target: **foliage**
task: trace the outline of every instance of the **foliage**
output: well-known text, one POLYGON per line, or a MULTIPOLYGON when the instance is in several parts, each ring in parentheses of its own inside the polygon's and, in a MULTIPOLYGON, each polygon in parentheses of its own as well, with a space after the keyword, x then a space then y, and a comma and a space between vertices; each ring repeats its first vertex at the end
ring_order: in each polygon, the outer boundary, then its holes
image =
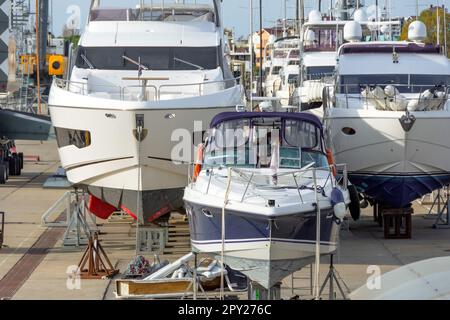
POLYGON ((80 35, 73 35, 71 36, 66 36, 65 39, 66 40, 70 41, 73 45, 75 49, 76 47, 77 49, 78 45, 80 39, 80 35))
MULTIPOLYGON (((427 39, 424 41, 429 44, 437 45, 437 16, 436 7, 430 8, 421 12, 418 20, 419 20, 425 24, 427 28, 427 39)), ((440 44, 443 46, 445 42, 444 39, 444 10, 441 8, 439 8, 440 26, 439 31, 440 44)), ((446 12, 447 32, 447 51, 450 58, 450 14, 446 12)), ((406 21, 402 29, 401 38, 403 40, 408 40, 408 31, 410 24, 416 20, 412 19, 408 20, 410 21, 406 21)))

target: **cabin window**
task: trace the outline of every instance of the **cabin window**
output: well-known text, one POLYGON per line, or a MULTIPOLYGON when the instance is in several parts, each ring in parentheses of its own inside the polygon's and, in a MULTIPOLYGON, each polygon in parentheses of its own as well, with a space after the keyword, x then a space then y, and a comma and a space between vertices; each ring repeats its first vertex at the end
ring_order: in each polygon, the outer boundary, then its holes
POLYGON ((344 75, 340 76, 340 80, 339 93, 359 94, 367 86, 371 87, 378 86, 385 87, 383 86, 391 85, 395 86, 400 93, 419 93, 437 86, 450 86, 450 75, 432 75, 402 74, 380 75, 374 75, 344 75))
POLYGON ((125 56, 137 62, 140 58, 141 64, 151 70, 158 70, 162 71, 171 70, 196 70, 200 69, 211 70, 217 69, 220 65, 221 46, 215 47, 118 47, 79 47, 76 63, 77 68, 89 69, 90 68, 102 70, 137 70, 139 66, 123 58, 125 56))
POLYGON ((73 145, 80 149, 85 148, 91 145, 91 135, 89 131, 70 129, 63 128, 59 128, 55 127, 55 132, 57 140, 58 147, 61 148, 73 145))
POLYGON ((410 80, 411 88, 413 93, 419 93, 424 91, 428 89, 434 88, 436 86, 450 86, 450 75, 421 75, 413 74, 410 76, 410 80))
POLYGON ((281 66, 275 66, 274 68, 273 66, 272 73, 274 75, 279 75, 280 71, 282 68, 281 66))
POLYGON ((290 74, 288 77, 288 84, 293 84, 297 85, 299 76, 298 74, 290 74))
POLYGON ((363 89, 367 86, 369 87, 378 85, 380 86, 395 85, 399 91, 399 92, 403 93, 408 92, 409 75, 403 74, 394 74, 380 75, 375 74, 371 75, 344 75, 340 76, 340 84, 339 93, 360 94, 363 89))
POLYGON ((307 80, 318 80, 328 76, 332 76, 335 70, 335 66, 313 66, 311 67, 306 67, 306 72, 307 80))

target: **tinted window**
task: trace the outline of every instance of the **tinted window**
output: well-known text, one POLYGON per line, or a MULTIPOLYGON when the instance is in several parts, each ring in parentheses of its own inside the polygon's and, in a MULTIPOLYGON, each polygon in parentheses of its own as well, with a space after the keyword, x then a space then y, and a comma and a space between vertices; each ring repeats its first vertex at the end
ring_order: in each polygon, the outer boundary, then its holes
POLYGON ((436 86, 446 86, 450 85, 450 75, 409 75, 405 74, 399 75, 394 74, 392 75, 344 75, 340 77, 340 93, 360 93, 363 87, 379 85, 379 86, 383 87, 387 85, 393 85, 398 89, 400 93, 419 93, 436 86), (344 85, 348 85, 346 90, 344 85))
POLYGON ((450 84, 450 75, 411 75, 410 78, 410 82, 412 86, 412 89, 414 93, 419 93, 436 86, 449 86, 450 84))
POLYGON ((73 145, 80 149, 85 148, 91 145, 91 135, 89 131, 78 130, 61 128, 56 128, 55 126, 55 130, 58 146, 60 148, 68 146, 73 145))
POLYGON ((137 66, 123 58, 124 55, 129 58, 136 61, 141 60, 141 63, 151 70, 196 70, 201 68, 209 70, 216 69, 220 64, 220 47, 179 47, 175 48, 159 47, 146 47, 142 48, 138 47, 117 48, 103 47, 80 47, 78 53, 76 64, 77 67, 87 69, 92 65, 94 69, 115 70, 137 70, 137 66))
POLYGON ((340 93, 361 93, 361 88, 368 86, 373 86, 378 85, 382 86, 389 85, 401 85, 396 87, 401 93, 408 92, 408 82, 409 76, 400 74, 384 75, 344 75, 340 77, 340 93), (344 86, 347 85, 347 87, 344 86))
POLYGON ((333 66, 316 66, 312 67, 307 67, 306 69, 307 79, 310 80, 316 80, 324 78, 324 77, 332 75, 334 73, 335 67, 333 66))

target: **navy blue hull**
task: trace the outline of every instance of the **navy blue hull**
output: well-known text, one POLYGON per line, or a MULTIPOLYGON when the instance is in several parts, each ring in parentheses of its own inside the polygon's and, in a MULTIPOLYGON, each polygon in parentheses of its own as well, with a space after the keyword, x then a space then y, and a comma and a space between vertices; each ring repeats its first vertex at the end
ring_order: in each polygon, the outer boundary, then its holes
MULTIPOLYGON (((230 211, 226 211, 225 222, 225 241, 233 241, 233 243, 266 240, 273 240, 296 243, 314 243, 316 240, 316 216, 315 212, 307 213, 299 213, 281 217, 269 218, 262 215, 230 211)), ((187 211, 189 215, 191 239, 193 243, 200 243, 205 242, 212 243, 216 242, 221 244, 221 238, 222 230, 221 225, 222 213, 220 208, 205 208, 196 204, 190 203, 186 203, 187 211)), ((335 243, 337 239, 338 228, 331 209, 321 211, 321 242, 324 244, 335 243)))
MULTIPOLYGON (((283 279, 294 272, 313 262, 315 254, 316 230, 316 212, 304 213, 299 213, 281 217, 268 218, 262 215, 237 212, 233 211, 227 211, 225 217, 225 243, 233 246, 229 254, 225 253, 224 260, 230 267, 245 274, 251 279, 266 288, 270 288, 283 279), (261 242, 266 243, 263 250, 268 250, 261 257, 256 253, 261 251, 261 242), (277 253, 271 251, 269 242, 278 246, 277 253), (246 253, 234 256, 235 250, 246 253), (292 252, 293 248, 298 248, 296 252, 292 252)), ((194 250, 215 255, 217 259, 220 255, 222 231, 221 224, 223 211, 219 208, 205 208, 196 204, 186 202, 186 207, 189 217, 191 239, 194 250)), ((335 251, 338 238, 339 226, 335 221, 332 209, 328 209, 321 212, 321 246, 326 248, 322 254, 327 254, 335 251)))
POLYGON ((387 204, 396 208, 402 208, 407 206, 413 201, 433 191, 441 188, 450 184, 450 174, 433 175, 403 176, 378 175, 370 174, 359 174, 349 173, 349 179, 358 189, 362 193, 367 195, 380 203, 387 204))

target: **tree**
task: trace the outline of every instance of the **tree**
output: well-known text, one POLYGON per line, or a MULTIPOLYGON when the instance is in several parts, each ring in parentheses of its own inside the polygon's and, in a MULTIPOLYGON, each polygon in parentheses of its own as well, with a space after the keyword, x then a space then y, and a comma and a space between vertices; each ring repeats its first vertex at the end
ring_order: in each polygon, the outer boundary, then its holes
MULTIPOLYGON (((425 43, 437 45, 437 7, 430 7, 429 9, 422 11, 418 19, 426 25, 427 29, 427 37, 425 43)), ((441 46, 444 46, 444 28, 447 28, 447 53, 450 58, 450 14, 445 12, 446 18, 447 26, 444 25, 444 10, 439 6, 440 28, 439 37, 441 46)), ((401 38, 403 40, 408 40, 408 30, 410 25, 415 19, 411 19, 405 23, 402 29, 401 38)))

